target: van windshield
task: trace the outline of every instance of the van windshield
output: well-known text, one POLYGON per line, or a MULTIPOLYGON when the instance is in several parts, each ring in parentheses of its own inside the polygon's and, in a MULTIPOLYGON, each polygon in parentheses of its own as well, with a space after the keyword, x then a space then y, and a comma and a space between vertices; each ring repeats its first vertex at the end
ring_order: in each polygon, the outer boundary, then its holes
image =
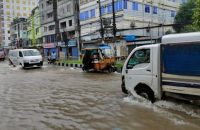
POLYGON ((36 50, 25 50, 27 51, 23 51, 23 55, 26 56, 39 56, 40 54, 40 52, 36 50))

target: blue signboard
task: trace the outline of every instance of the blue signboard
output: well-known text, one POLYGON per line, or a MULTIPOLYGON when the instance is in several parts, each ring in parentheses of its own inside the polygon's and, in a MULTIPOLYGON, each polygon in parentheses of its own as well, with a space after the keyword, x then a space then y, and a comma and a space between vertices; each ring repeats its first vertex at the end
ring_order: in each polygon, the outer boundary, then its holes
POLYGON ((77 43, 76 40, 69 40, 68 42, 68 46, 71 47, 76 46, 77 43))
POLYGON ((135 35, 127 35, 123 38, 128 42, 131 42, 135 40, 136 39, 135 35))

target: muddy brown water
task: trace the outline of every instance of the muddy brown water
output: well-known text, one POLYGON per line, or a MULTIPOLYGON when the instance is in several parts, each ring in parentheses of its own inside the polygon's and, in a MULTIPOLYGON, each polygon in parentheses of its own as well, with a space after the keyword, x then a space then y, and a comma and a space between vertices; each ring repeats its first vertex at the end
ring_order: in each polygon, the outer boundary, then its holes
POLYGON ((0 130, 200 130, 200 114, 199 107, 179 102, 163 101, 157 101, 154 105, 144 100, 138 99, 133 96, 127 97, 121 92, 120 85, 120 74, 114 73, 110 74, 106 73, 86 73, 81 71, 80 69, 57 67, 50 65, 46 65, 41 69, 31 69, 25 70, 18 67, 14 67, 8 66, 7 62, 0 62, 0 130))

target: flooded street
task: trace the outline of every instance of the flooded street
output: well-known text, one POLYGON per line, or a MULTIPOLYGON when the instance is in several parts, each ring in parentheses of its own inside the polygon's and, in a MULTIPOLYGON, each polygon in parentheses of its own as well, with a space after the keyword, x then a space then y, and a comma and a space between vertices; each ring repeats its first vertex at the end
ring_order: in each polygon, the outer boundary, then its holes
POLYGON ((157 130, 200 130, 200 107, 175 101, 157 101, 154 105, 142 99, 138 99, 133 97, 126 97, 121 91, 120 85, 121 81, 120 74, 114 73, 110 74, 106 73, 88 73, 84 72, 80 69, 58 67, 45 64, 43 68, 25 70, 19 67, 8 66, 8 62, 0 62, 0 129, 5 130, 157 130))

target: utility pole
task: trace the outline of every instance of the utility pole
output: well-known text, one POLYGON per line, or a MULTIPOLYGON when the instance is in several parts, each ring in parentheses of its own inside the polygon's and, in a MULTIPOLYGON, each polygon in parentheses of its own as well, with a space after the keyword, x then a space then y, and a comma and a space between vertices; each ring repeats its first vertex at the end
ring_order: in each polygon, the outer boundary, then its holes
POLYGON ((56 42, 60 41, 60 34, 59 25, 59 21, 57 15, 58 17, 57 10, 57 0, 53 0, 53 14, 55 25, 55 30, 56 38, 56 42))
POLYGON ((100 31, 102 40, 103 44, 104 42, 104 33, 103 22, 102 18, 101 5, 101 0, 98 0, 97 2, 99 6, 99 15, 101 28, 100 30, 102 31, 100 31))
POLYGON ((75 8, 75 18, 76 24, 75 31, 77 32, 75 32, 78 43, 77 42, 78 52, 79 58, 80 60, 80 56, 82 48, 83 47, 81 41, 81 32, 80 19, 78 18, 80 18, 79 14, 80 16, 79 2, 79 0, 75 0, 75 4, 74 2, 75 8))
MULTIPOLYGON (((59 27, 59 21, 57 11, 57 0, 53 0, 53 15, 55 24, 55 30, 56 42, 58 43, 61 39, 59 27)), ((58 48, 58 58, 59 56, 59 46, 58 48)), ((51 1, 52 3, 52 0, 50 0, 51 1)))
POLYGON ((116 20, 115 7, 115 2, 116 1, 112 0, 112 5, 113 19, 113 42, 115 49, 114 47, 115 51, 115 57, 116 55, 116 47, 115 43, 116 39, 116 20))

